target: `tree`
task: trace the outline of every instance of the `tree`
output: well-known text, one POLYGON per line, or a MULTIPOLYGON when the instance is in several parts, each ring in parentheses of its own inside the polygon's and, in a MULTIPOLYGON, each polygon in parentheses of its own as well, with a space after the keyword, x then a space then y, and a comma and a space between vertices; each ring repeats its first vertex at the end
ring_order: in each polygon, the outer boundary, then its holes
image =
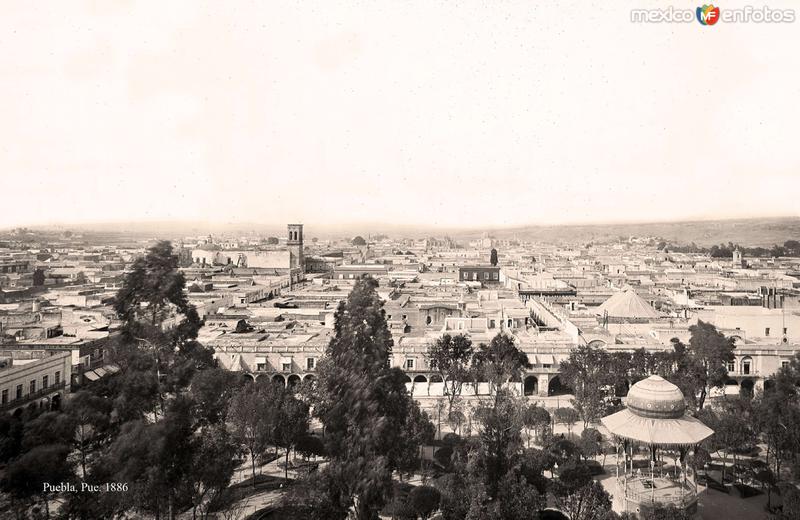
POLYGON ((9 414, 0 414, 0 463, 4 463, 12 459, 21 453, 22 449, 23 434, 24 428, 22 420, 9 414))
POLYGON ((492 248, 490 254, 490 264, 493 266, 497 266, 498 262, 498 251, 494 248, 492 248))
POLYGON ((427 520, 430 515, 438 508, 441 496, 441 494, 436 488, 424 485, 413 488, 409 494, 407 500, 412 511, 423 520, 427 520))
POLYGON ((49 517, 49 502, 57 491, 51 488, 46 487, 45 484, 55 486, 62 482, 67 482, 74 476, 67 458, 71 449, 66 444, 48 444, 35 447, 11 462, 5 470, 5 474, 0 484, 3 491, 9 493, 12 497, 25 503, 33 502, 39 497, 43 498, 46 511, 49 517))
POLYGON ((754 429, 756 420, 753 416, 752 406, 749 400, 738 400, 734 401, 724 401, 713 410, 706 408, 700 411, 699 418, 716 433, 707 441, 711 449, 723 452, 722 478, 724 483, 728 454, 733 453, 733 465, 735 469, 737 462, 736 458, 738 450, 753 445, 756 439, 756 433, 754 429))
POLYGON ((567 408, 559 408, 554 411, 554 421, 565 425, 567 429, 571 436, 572 428, 579 418, 578 412, 573 408, 565 407, 567 408))
POLYGON ((766 488, 768 496, 767 499, 767 509, 771 511, 771 494, 773 489, 778 483, 776 476, 769 468, 765 467, 757 471, 754 474, 755 479, 761 483, 762 489, 766 488))
POLYGON ((319 457, 326 456, 325 446, 324 442, 320 437, 311 434, 307 434, 298 439, 295 445, 295 450, 299 452, 306 457, 319 457))
POLYGON ((556 501, 560 509, 566 512, 567 516, 572 520, 604 520, 611 510, 612 503, 610 495, 605 491, 600 483, 590 479, 590 482, 576 489, 572 492, 567 494, 556 493, 556 501))
POLYGON ((727 378, 727 363, 734 360, 735 339, 727 338, 717 330, 713 324, 700 321, 689 328, 691 335, 688 348, 676 339, 672 339, 676 361, 676 370, 668 379, 680 387, 688 401, 698 410, 702 410, 710 387, 723 386, 727 378))
POLYGON ((454 409, 448 414, 447 421, 453 431, 461 434, 463 425, 466 421, 466 417, 463 412, 459 409, 454 409))
MULTIPOLYGON (((538 439, 542 431, 550 425, 551 417, 548 411, 544 408, 539 406, 535 403, 531 403, 523 412, 523 423, 526 428, 534 430, 537 439, 538 439)), ((528 447, 530 447, 530 437, 528 437, 528 447)))
POLYGON ((448 417, 452 412, 454 402, 460 394, 464 383, 470 380, 471 376, 470 364, 473 358, 474 350, 471 340, 466 336, 461 334, 454 336, 446 334, 439 338, 428 348, 427 357, 430 368, 438 373, 444 382, 445 394, 448 400, 448 417))
POLYGON ((794 520, 800 517, 800 492, 794 484, 787 482, 778 485, 782 499, 782 509, 778 517, 781 520, 794 520))
POLYGON ((473 362, 476 375, 489 381, 493 392, 497 392, 507 380, 519 380, 524 370, 532 367, 526 354, 516 347, 513 336, 499 333, 491 341, 489 345, 481 344, 478 352, 473 355, 473 362))
POLYGON ((360 235, 355 237, 354 237, 351 242, 352 245, 357 246, 364 246, 367 244, 365 239, 361 236, 360 235))
POLYGON ((106 493, 100 496, 100 510, 92 516, 112 517, 124 512, 134 511, 158 517, 163 514, 172 520, 180 510, 191 506, 191 487, 195 442, 195 422, 192 412, 194 405, 187 396, 179 395, 170 400, 163 417, 157 422, 152 423, 141 420, 130 421, 122 426, 121 431, 89 473, 88 481, 102 485, 113 482, 125 484, 126 488, 123 493, 106 493))
POLYGON ((800 241, 796 240, 787 240, 783 245, 787 256, 800 256, 800 241))
POLYGON ((606 351, 589 345, 581 345, 571 351, 568 359, 560 363, 560 376, 574 391, 575 397, 573 401, 573 405, 587 427, 589 423, 598 420, 605 410, 605 398, 607 394, 604 388, 613 384, 612 374, 609 368, 611 364, 611 359, 606 351))
POLYGON ((511 519, 537 519, 539 511, 544 504, 542 466, 536 464, 537 460, 525 456, 522 447, 521 430, 523 426, 520 401, 508 390, 500 388, 491 399, 483 403, 476 413, 481 419, 477 446, 473 443, 455 451, 453 467, 458 477, 454 480, 465 487, 464 493, 450 489, 442 500, 442 511, 446 518, 452 513, 464 511, 463 506, 459 507, 455 502, 460 500, 469 505, 464 517, 454 516, 450 518, 513 520, 511 519))
POLYGON ((446 473, 436 481, 436 486, 441 494, 439 504, 444 520, 464 520, 469 512, 470 504, 470 499, 466 475, 462 464, 458 471, 451 473, 446 473))
POLYGON ((267 244, 271 245, 275 245, 279 244, 279 240, 277 237, 271 236, 267 238, 267 244))
POLYGON ((643 508, 641 512, 641 520, 691 520, 692 516, 683 508, 679 508, 671 504, 667 505, 657 504, 652 507, 643 508))
POLYGON ((196 338, 201 321, 193 305, 189 303, 184 292, 185 284, 184 275, 178 269, 178 258, 169 242, 161 241, 150 248, 145 256, 134 261, 115 300, 114 309, 123 321, 122 328, 124 336, 129 339, 145 338, 162 340, 168 338, 171 347, 185 347, 184 343, 196 338), (176 315, 182 318, 172 330, 172 334, 166 338, 159 334, 162 323, 176 315))
POLYGON ((192 518, 196 518, 198 510, 203 518, 208 510, 208 505, 216 499, 228 486, 236 468, 238 447, 223 425, 215 424, 204 428, 192 438, 192 448, 191 466, 187 474, 191 489, 192 518))
POLYGON ((37 447, 55 444, 63 444, 70 445, 75 432, 75 424, 68 415, 58 412, 46 412, 25 422, 23 428, 22 449, 27 451, 37 447))
POLYGON ((543 495, 539 493, 536 487, 530 484, 520 472, 515 469, 505 474, 499 484, 499 493, 496 500, 487 500, 479 486, 473 486, 469 512, 466 517, 467 520, 540 520, 539 512, 546 503, 543 495))
POLYGON ((345 302, 341 302, 335 314, 334 335, 326 350, 326 358, 318 365, 318 380, 314 413, 324 424, 326 448, 331 459, 316 478, 318 488, 312 500, 334 518, 339 518, 351 511, 357 520, 370 520, 385 503, 391 488, 391 474, 402 458, 398 446, 404 450, 417 449, 414 438, 408 438, 407 422, 413 411, 412 400, 405 386, 405 376, 399 368, 389 368, 392 339, 386 322, 382 301, 376 292, 377 282, 369 277, 357 281, 345 302))
POLYGON ((195 412, 199 418, 209 424, 216 424, 225 419, 231 398, 243 385, 241 374, 218 368, 210 368, 199 372, 191 379, 190 391, 197 408, 195 412))
MULTIPOLYGON (((130 394, 128 398, 144 406, 155 396, 155 403, 151 411, 157 415, 157 403, 163 415, 165 399, 183 389, 189 382, 195 370, 213 366, 213 352, 196 342, 198 330, 202 323, 193 305, 189 303, 184 292, 185 284, 184 276, 178 269, 178 258, 169 242, 162 241, 157 243, 148 250, 145 256, 137 259, 132 266, 115 298, 114 309, 122 321, 120 341, 114 349, 114 356, 122 368, 121 380, 125 382, 130 394)), ((130 408, 131 401, 122 400, 116 403, 125 408, 130 408)))
POLYGON ((490 405, 482 406, 481 419, 481 426, 479 434, 480 444, 475 461, 478 472, 484 475, 484 481, 489 499, 495 499, 498 495, 500 480, 511 468, 513 455, 521 450, 522 446, 521 441, 522 420, 518 411, 518 402, 506 390, 500 389, 496 394, 490 405))
POLYGON ((283 389, 273 385, 254 385, 240 388, 231 398, 228 409, 227 418, 233 438, 248 452, 251 464, 252 484, 255 488, 255 468, 256 462, 264 452, 272 439, 276 422, 276 415, 275 402, 282 398, 283 389))
POLYGON ((110 402, 85 390, 81 390, 75 393, 66 403, 65 412, 73 421, 75 443, 80 455, 81 476, 85 478, 87 474, 86 462, 89 451, 97 445, 98 441, 104 438, 103 434, 110 424, 110 402))
POLYGON ((280 400, 277 404, 277 409, 274 418, 274 437, 277 445, 285 448, 285 480, 288 480, 289 453, 297 444, 300 440, 308 434, 309 425, 310 421, 308 405, 287 392, 285 392, 280 400))
POLYGON ((410 473, 419 468, 420 462, 420 446, 432 444, 435 436, 435 429, 426 412, 422 410, 416 402, 412 402, 400 434, 405 441, 393 446, 389 453, 390 460, 402 478, 403 472, 410 473))
POLYGON ((33 274, 33 286, 44 286, 46 277, 44 270, 38 267, 33 274))
POLYGON ((768 463, 772 462, 774 474, 780 475, 783 462, 795 456, 800 450, 797 437, 797 432, 800 427, 800 410, 796 397, 790 397, 780 391, 782 384, 776 382, 776 391, 765 395, 754 406, 754 416, 757 421, 757 427, 767 444, 766 458, 768 463))
POLYGON ((585 460, 592 458, 597 455, 602 451, 603 436, 597 429, 591 428, 586 428, 581 432, 581 436, 578 442, 578 446, 585 460))

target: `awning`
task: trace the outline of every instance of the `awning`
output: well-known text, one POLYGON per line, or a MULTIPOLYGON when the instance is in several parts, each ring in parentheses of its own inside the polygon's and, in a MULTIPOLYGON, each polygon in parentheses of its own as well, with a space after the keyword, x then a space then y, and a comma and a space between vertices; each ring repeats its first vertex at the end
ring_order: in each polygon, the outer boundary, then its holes
POLYGON ((667 419, 646 418, 635 414, 628 408, 601 419, 602 424, 615 436, 640 442, 648 445, 669 446, 688 446, 698 444, 713 434, 714 432, 699 420, 689 415, 685 415, 681 418, 667 419))
POLYGON ((88 371, 83 373, 84 377, 91 381, 95 381, 99 379, 102 376, 98 375, 95 371, 88 371))
POLYGON ((108 373, 104 370, 105 369, 101 367, 94 370, 94 372, 100 377, 102 377, 106 375, 108 373))
POLYGON ((539 363, 544 365, 545 364, 553 365, 555 363, 554 359, 552 355, 544 354, 542 355, 537 356, 539 363))
POLYGON ((103 367, 107 372, 112 374, 116 373, 120 371, 120 367, 116 365, 112 364, 110 365, 106 365, 103 367))

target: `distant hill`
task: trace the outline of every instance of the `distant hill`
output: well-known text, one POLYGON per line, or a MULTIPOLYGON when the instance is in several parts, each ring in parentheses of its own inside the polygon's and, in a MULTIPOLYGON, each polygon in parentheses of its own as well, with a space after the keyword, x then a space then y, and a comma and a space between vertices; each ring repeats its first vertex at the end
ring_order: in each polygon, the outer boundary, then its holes
MULTIPOLYGON (((702 247, 731 242, 750 247, 781 245, 788 239, 800 240, 800 217, 703 220, 677 222, 523 226, 500 228, 455 228, 373 222, 335 225, 324 223, 305 222, 306 235, 310 237, 337 238, 383 233, 393 238, 434 236, 441 237, 446 235, 458 240, 468 240, 480 237, 487 233, 494 238, 555 243, 584 244, 591 242, 606 242, 631 237, 657 237, 671 243, 686 244, 693 242, 702 247)), ((238 222, 201 222, 173 221, 169 222, 129 222, 42 226, 31 226, 33 230, 56 232, 68 230, 88 232, 95 234, 124 236, 129 239, 154 238, 171 238, 223 233, 238 236, 253 234, 283 236, 286 228, 284 223, 272 222, 256 223, 238 222)))
POLYGON ((645 236, 659 237, 669 242, 689 244, 694 241, 697 245, 704 246, 732 242, 751 247, 760 246, 765 247, 783 243, 787 240, 800 238, 800 217, 788 217, 786 218, 764 218, 651 223, 544 226, 532 226, 490 231, 491 235, 498 238, 515 238, 533 241, 583 243, 594 241, 605 241, 616 237, 645 236))

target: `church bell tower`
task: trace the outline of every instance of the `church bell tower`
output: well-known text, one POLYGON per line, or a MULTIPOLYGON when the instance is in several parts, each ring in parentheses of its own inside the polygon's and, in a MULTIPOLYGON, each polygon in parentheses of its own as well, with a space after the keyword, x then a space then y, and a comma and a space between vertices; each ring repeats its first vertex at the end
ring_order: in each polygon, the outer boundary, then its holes
POLYGON ((293 269, 299 268, 302 274, 304 272, 303 237, 303 224, 288 224, 287 227, 288 235, 287 242, 287 246, 290 252, 290 267, 293 269))

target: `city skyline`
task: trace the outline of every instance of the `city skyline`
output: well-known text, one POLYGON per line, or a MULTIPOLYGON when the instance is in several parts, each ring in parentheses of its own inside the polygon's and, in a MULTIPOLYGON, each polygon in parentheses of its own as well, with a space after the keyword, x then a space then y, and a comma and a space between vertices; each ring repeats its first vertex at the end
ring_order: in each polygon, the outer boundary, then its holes
POLYGON ((800 106, 780 101, 798 97, 800 37, 792 24, 632 24, 628 7, 540 5, 512 2, 503 10, 424 3, 328 6, 315 2, 287 10, 265 5, 231 10, 210 4, 160 6, 113 4, 30 8, 10 6, 2 21, 4 47, 26 51, 2 53, 3 141, 0 160, 6 194, 30 190, 36 197, 5 197, 0 214, 3 227, 66 223, 189 220, 253 222, 295 220, 341 225, 380 221, 452 228, 795 216, 800 157, 790 138, 797 134, 800 106))

